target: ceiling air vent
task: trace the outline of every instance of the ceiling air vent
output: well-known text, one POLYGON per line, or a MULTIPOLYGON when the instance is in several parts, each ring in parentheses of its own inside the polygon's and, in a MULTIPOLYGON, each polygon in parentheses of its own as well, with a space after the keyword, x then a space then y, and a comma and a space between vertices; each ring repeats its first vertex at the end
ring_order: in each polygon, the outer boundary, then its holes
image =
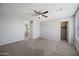
POLYGON ((63 9, 64 8, 60 8, 55 11, 59 12, 57 11, 62 11, 63 9))

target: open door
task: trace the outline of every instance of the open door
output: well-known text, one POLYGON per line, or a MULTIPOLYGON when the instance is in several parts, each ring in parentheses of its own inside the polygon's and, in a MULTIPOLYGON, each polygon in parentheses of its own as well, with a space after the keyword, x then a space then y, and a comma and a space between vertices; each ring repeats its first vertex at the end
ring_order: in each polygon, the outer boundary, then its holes
POLYGON ((61 22, 61 40, 66 41, 68 41, 67 36, 67 31, 68 33, 67 29, 68 27, 67 26, 68 22, 61 22))

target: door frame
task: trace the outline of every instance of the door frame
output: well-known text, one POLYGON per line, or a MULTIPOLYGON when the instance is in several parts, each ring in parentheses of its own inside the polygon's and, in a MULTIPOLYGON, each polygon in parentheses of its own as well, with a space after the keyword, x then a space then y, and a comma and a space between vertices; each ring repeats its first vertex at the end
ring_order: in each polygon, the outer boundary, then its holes
POLYGON ((63 22, 67 22, 67 42, 69 42, 69 21, 61 21, 60 24, 60 42, 61 40, 61 23, 63 22))

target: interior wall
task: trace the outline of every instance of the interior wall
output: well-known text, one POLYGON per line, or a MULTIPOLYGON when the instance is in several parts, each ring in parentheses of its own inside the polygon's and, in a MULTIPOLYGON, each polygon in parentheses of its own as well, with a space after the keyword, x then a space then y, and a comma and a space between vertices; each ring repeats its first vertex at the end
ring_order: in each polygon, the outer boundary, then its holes
MULTIPOLYGON (((22 40, 26 39, 25 38, 25 34, 26 28, 25 24, 27 23, 27 24, 30 22, 23 19, 16 18, 8 16, 2 15, 0 15, 0 45, 8 44, 14 42, 22 40)), ((34 20, 32 26, 32 38, 35 39, 39 37, 40 37, 40 26, 39 28, 40 24, 39 26, 39 21, 34 20)))
POLYGON ((38 20, 34 20, 33 23, 33 39, 39 38, 40 36, 40 24, 38 20))
POLYGON ((55 40, 59 40, 60 36, 59 35, 59 22, 58 24, 59 21, 50 20, 48 21, 44 21, 40 23, 40 35, 41 37, 50 39, 55 40))
POLYGON ((75 16, 75 20, 74 18, 75 22, 75 45, 79 53, 79 8, 78 11, 75 16))
POLYGON ((0 45, 6 44, 17 41, 22 40, 24 39, 25 27, 25 20, 12 17, 1 15, 0 16, 0 45))
POLYGON ((67 17, 65 18, 56 19, 54 20, 44 21, 40 23, 40 36, 44 38, 47 38, 53 40, 60 41, 61 39, 61 27, 60 23, 66 21, 70 22, 68 24, 68 42, 71 44, 73 44, 73 39, 74 41, 73 37, 73 33, 74 35, 73 30, 73 18, 71 17, 67 17))

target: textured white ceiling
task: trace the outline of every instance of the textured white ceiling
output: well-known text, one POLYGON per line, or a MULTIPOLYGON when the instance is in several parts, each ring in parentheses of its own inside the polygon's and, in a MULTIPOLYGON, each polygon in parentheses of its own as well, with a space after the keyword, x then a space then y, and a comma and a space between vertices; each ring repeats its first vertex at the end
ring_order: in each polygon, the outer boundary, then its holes
POLYGON ((78 4, 76 3, 14 3, 16 4, 11 3, 13 4, 9 3, 11 4, 5 3, 7 4, 3 3, 5 4, 0 4, 0 15, 2 15, 14 17, 25 19, 29 20, 36 19, 37 19, 37 17, 32 16, 33 10, 37 10, 37 11, 41 10, 42 11, 46 11, 46 10, 50 12, 46 15, 50 16, 47 18, 42 17, 41 19, 43 20, 47 19, 50 20, 48 19, 53 19, 57 18, 62 17, 72 16, 75 12, 78 7, 78 4))

